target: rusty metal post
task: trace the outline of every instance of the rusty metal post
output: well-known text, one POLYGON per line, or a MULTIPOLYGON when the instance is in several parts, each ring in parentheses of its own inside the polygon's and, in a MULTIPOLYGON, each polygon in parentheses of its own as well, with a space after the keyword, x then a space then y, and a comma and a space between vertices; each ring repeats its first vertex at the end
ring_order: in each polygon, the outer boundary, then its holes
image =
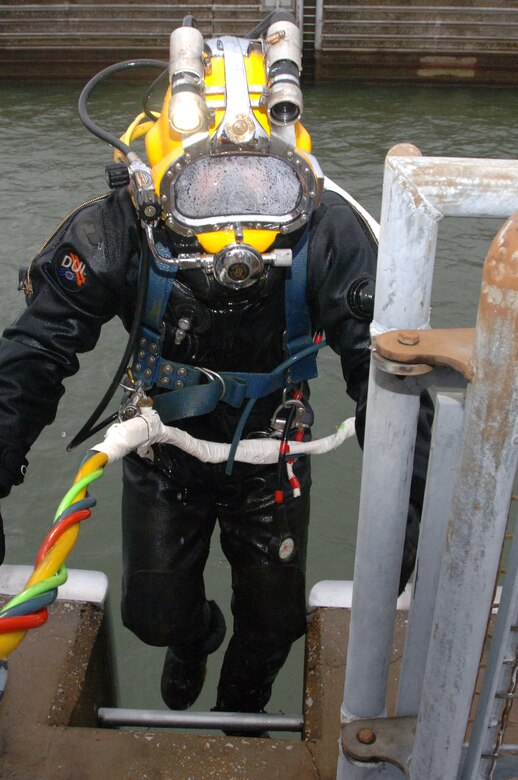
POLYGON ((507 726, 510 722, 510 713, 518 668, 518 634, 515 629, 518 624, 518 533, 515 532, 506 565, 507 572, 504 580, 491 642, 488 659, 467 752, 463 767, 461 780, 478 780, 478 778, 492 778, 498 761, 505 755, 502 749, 507 726))
POLYGON ((457 777, 464 735, 497 572, 518 457, 518 212, 501 229, 492 243, 485 262, 473 358, 474 378, 467 391, 462 451, 439 583, 432 631, 411 765, 411 778, 433 780, 457 777))

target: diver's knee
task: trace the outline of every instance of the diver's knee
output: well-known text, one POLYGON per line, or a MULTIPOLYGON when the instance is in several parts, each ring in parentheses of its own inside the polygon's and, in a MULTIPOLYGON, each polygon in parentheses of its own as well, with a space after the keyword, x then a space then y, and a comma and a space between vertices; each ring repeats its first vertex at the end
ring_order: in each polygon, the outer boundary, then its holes
POLYGON ((124 580, 121 605, 122 623, 144 643, 155 646, 173 646, 194 643, 206 630, 207 620, 205 606, 205 597, 200 590, 197 594, 192 585, 169 573, 139 571, 124 580))

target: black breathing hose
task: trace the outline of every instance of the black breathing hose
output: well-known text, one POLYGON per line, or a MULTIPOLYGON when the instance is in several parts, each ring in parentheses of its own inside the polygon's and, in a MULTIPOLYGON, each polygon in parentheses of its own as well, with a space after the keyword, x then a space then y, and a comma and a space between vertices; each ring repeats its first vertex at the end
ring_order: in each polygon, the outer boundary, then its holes
MULTIPOLYGON (((70 451, 80 445, 88 438, 115 420, 117 416, 116 412, 96 425, 95 425, 119 386, 121 380, 128 367, 144 312, 147 292, 149 265, 148 246, 140 244, 140 274, 135 313, 124 352, 116 372, 107 390, 95 409, 76 435, 69 444, 66 449, 70 451)), ((102 81, 114 74, 135 67, 159 67, 163 69, 169 67, 166 62, 159 60, 138 59, 124 61, 107 67, 94 76, 83 89, 79 97, 78 110, 81 121, 92 134, 116 148, 127 156, 131 151, 130 147, 113 134, 99 127, 91 118, 88 112, 88 102, 93 91, 102 81)))
POLYGON ((168 63, 162 60, 142 59, 137 59, 133 60, 128 60, 109 66, 98 73, 89 81, 83 89, 80 95, 78 105, 79 116, 85 127, 97 137, 116 148, 127 156, 131 151, 130 147, 122 141, 115 135, 101 128, 93 121, 89 115, 87 106, 92 92, 102 81, 114 74, 122 71, 137 67, 159 67, 163 69, 168 68, 168 63))
POLYGON ((294 16, 291 12, 276 9, 270 13, 249 32, 245 36, 245 38, 252 39, 259 38, 267 29, 270 25, 278 21, 288 21, 296 24, 296 20, 294 16))
POLYGON ((88 419, 66 448, 68 452, 81 444, 88 438, 115 420, 118 414, 113 414, 94 427, 95 424, 103 412, 116 391, 127 368, 133 352, 140 325, 144 314, 147 293, 149 270, 149 251, 147 245, 141 247, 140 277, 135 312, 126 347, 116 372, 107 390, 99 403, 88 419))

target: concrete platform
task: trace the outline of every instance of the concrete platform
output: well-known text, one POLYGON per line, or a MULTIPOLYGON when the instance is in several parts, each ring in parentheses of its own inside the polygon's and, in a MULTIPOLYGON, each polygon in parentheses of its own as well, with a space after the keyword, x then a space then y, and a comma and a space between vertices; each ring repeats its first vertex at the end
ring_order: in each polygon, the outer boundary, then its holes
POLYGON ((1 776, 3 780, 81 780, 109 778, 129 780, 160 779, 191 780, 247 778, 257 780, 332 780, 335 776, 338 751, 340 703, 342 696, 347 630, 346 609, 317 609, 311 614, 307 645, 307 689, 305 697, 305 729, 304 740, 229 738, 218 732, 210 736, 176 732, 102 729, 97 726, 96 711, 101 706, 116 706, 112 671, 109 662, 107 626, 102 608, 85 602, 59 601, 51 607, 49 620, 43 628, 30 632, 9 660, 8 684, 0 706, 0 747, 2 758, 1 776))
MULTIPOLYGON (((73 600, 61 600, 52 605, 48 622, 40 629, 30 632, 9 660, 9 672, 6 690, 0 702, 0 777, 4 780, 153 780, 335 780, 340 732, 340 707, 342 699, 350 609, 334 607, 317 607, 310 613, 306 646, 304 708, 304 731, 301 739, 272 739, 230 738, 217 731, 212 735, 148 729, 110 729, 98 727, 97 712, 99 708, 116 706, 113 670, 110 661, 109 631, 102 605, 73 600)), ((388 709, 391 715, 398 682, 407 614, 406 610, 398 610, 389 686, 388 709)), ((512 723, 506 742, 514 742, 518 732, 512 723)))

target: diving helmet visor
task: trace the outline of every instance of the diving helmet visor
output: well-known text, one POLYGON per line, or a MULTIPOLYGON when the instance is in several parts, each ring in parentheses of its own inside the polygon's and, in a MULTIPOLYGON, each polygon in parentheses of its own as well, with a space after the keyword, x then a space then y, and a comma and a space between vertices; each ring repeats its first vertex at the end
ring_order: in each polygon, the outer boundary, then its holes
POLYGON ((205 155, 190 161, 176 161, 171 173, 162 178, 160 192, 168 226, 180 233, 189 234, 221 230, 238 225, 251 228, 260 228, 290 232, 306 222, 309 215, 320 200, 322 175, 317 162, 311 155, 297 150, 283 156, 237 152, 205 155))
POLYGON ((295 172, 288 163, 281 159, 271 156, 245 155, 227 155, 200 158, 185 168, 173 184, 173 198, 177 213, 189 219, 224 217, 240 215, 270 215, 279 217, 295 212, 302 197, 302 186, 295 172))

